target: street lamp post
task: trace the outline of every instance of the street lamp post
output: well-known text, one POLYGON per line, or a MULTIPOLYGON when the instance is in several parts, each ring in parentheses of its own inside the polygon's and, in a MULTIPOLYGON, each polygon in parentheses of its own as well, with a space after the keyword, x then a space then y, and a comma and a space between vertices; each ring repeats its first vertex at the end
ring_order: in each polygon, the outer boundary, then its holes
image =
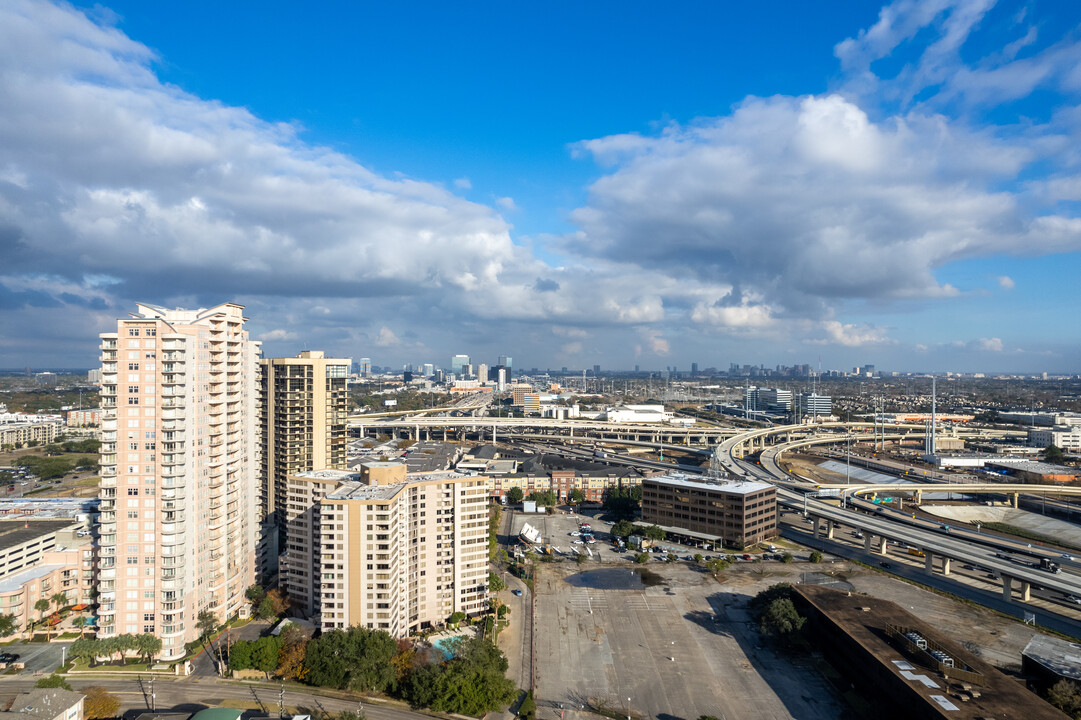
POLYGON ((631 720, 630 707, 631 698, 629 696, 627 699, 627 720, 631 720))

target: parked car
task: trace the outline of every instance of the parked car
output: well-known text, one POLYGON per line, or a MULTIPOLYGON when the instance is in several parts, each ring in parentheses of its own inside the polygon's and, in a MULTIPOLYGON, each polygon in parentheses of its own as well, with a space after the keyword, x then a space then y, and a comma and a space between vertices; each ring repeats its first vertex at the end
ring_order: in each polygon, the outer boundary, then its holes
POLYGON ((890 563, 883 561, 878 564, 883 568, 888 569, 889 569, 893 566, 890 563))
POLYGON ((521 589, 512 589, 512 594, 519 597, 523 595, 523 593, 521 589))

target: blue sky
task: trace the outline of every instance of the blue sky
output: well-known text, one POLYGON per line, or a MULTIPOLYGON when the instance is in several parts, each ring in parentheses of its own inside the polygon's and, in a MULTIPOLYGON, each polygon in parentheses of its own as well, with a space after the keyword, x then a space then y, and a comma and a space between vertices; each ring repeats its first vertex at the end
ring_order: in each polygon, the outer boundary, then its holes
POLYGON ((1079 134, 1081 127, 1081 8, 1073 3, 912 2, 872 3, 706 3, 475 4, 225 3, 66 5, 18 0, 0 8, 0 96, 6 99, 0 130, 0 367, 93 365, 96 334, 141 301, 181 307, 241 301, 268 356, 315 348, 385 364, 446 363, 458 351, 491 363, 504 352, 528 367, 727 367, 728 363, 817 363, 838 369, 871 362, 888 369, 1079 372, 1076 282, 1081 265, 1079 134))

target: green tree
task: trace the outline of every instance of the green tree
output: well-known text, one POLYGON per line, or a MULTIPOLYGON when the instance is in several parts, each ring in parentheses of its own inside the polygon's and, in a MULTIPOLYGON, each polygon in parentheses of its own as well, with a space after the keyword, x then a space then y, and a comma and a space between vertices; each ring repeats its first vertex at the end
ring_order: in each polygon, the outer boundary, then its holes
POLYGON ((81 638, 83 637, 85 628, 87 624, 87 618, 83 616, 78 616, 72 620, 73 626, 79 629, 81 638))
POLYGON ((497 574, 493 572, 489 572, 488 584, 490 592, 498 592, 506 589, 507 586, 497 574))
POLYGON ((704 556, 700 553, 696 553, 693 557, 695 563, 700 564, 704 561, 704 556))
POLYGON ((624 539, 634 533, 635 527, 629 520, 621 519, 612 526, 610 532, 613 537, 624 539))
POLYGON ((1081 684, 1067 679, 1062 679, 1048 690, 1047 699, 1049 703, 1074 718, 1081 718, 1081 684))
POLYGON ((426 707, 437 712, 456 713, 476 716, 502 708, 512 702, 517 693, 514 683, 504 676, 508 666, 505 657, 489 640, 478 638, 452 640, 452 659, 440 664, 423 666, 412 673, 405 691, 406 698, 416 707, 426 707))
POLYGON ((456 627, 463 621, 467 618, 466 614, 460 611, 456 611, 449 616, 447 623, 456 627))
POLYGON ((228 664, 230 669, 237 671, 253 668, 252 659, 252 643, 247 641, 238 641, 232 645, 229 651, 228 664))
POLYGON ((134 637, 135 649, 146 658, 147 665, 151 663, 154 656, 159 654, 162 649, 162 640, 158 637, 150 633, 142 633, 134 637))
POLYGON ((644 552, 639 552, 634 557, 635 562, 640 564, 648 562, 650 557, 648 553, 644 552))
POLYGON ((17 617, 13 614, 0 614, 0 637, 6 637, 12 635, 17 629, 17 617))
POLYGON ((666 534, 663 529, 656 525, 650 525, 644 529, 644 535, 648 538, 654 540, 664 540, 666 534))
POLYGON ((43 622, 45 614, 48 610, 50 606, 50 601, 44 598, 38 599, 33 606, 39 613, 38 623, 43 622))
POLYGON ((786 597, 772 601, 761 616, 760 627, 763 634, 788 641, 803 628, 806 619, 798 613, 792 601, 786 597))
POLYGON ((204 642, 211 636, 218 626, 218 620, 216 615, 213 611, 207 610, 203 610, 198 613, 196 627, 200 631, 199 639, 204 642))
POLYGON ((101 652, 99 641, 85 638, 81 638, 72 642, 68 652, 73 659, 81 659, 91 663, 101 652))
POLYGON ((313 685, 363 692, 385 692, 392 688, 396 680, 396 674, 391 662, 396 652, 396 644, 387 632, 360 627, 352 627, 347 630, 334 630, 323 634, 309 642, 305 659, 307 673, 306 682, 313 685))
POLYGON ((528 500, 534 501, 539 505, 551 507, 556 504, 556 499, 555 494, 551 491, 536 491, 530 494, 525 498, 528 500))
POLYGON ((1048 463, 1061 464, 1065 461, 1065 454, 1062 449, 1051 443, 1044 451, 1045 458, 1048 463))
POLYGON ((794 556, 790 553, 785 551, 780 560, 784 563, 792 563, 794 560, 794 556))
POLYGON ((56 612, 59 612, 62 607, 66 604, 68 600, 66 594, 62 592, 54 594, 50 597, 50 602, 56 606, 56 612))
POLYGON ((258 605, 262 601, 266 594, 266 590, 259 584, 250 585, 245 592, 246 599, 254 605, 258 605))
POLYGON ((816 550, 810 553, 809 558, 809 562, 814 563, 821 563, 823 560, 823 554, 816 550))
POLYGON ((728 560, 722 557, 717 557, 706 561, 706 568, 716 577, 729 568, 731 564, 728 560))
POLYGON ((34 688, 43 688, 47 689, 54 688, 61 688, 67 690, 72 690, 71 686, 66 681, 63 677, 54 673, 50 676, 39 679, 35 684, 34 688))
POLYGON ((516 505, 521 503, 524 498, 524 493, 520 487, 511 487, 506 493, 507 503, 516 505))
POLYGON ((582 490, 576 488, 571 490, 569 497, 570 504, 577 506, 585 501, 585 495, 582 490))
POLYGON ((279 661, 279 653, 281 649, 281 642, 279 638, 274 636, 265 636, 253 642, 251 652, 251 665, 256 669, 268 673, 272 673, 277 669, 279 661))

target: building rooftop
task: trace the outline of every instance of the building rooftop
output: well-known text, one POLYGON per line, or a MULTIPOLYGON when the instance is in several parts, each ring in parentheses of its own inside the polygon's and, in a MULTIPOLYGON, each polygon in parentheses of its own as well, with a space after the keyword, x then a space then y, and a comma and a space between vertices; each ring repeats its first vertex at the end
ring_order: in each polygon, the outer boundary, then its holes
POLYGON ((1060 676, 1081 682, 1081 644, 1073 643, 1054 637, 1039 635, 1034 635, 1023 651, 1022 655, 1043 666, 1060 676))
POLYGON ((36 538, 52 534, 66 528, 79 527, 81 523, 68 519, 51 519, 47 520, 0 520, 0 552, 26 543, 36 538))
POLYGON ((351 481, 360 479, 360 474, 346 470, 328 469, 321 469, 296 473, 293 477, 342 482, 351 481))
POLYGON ((42 577, 56 570, 68 566, 61 564, 50 564, 46 565, 36 565, 32 567, 10 575, 0 580, 0 593, 3 593, 15 591, 22 587, 26 582, 42 577))
MULTIPOLYGON (((898 692, 903 686, 909 693, 908 697, 918 695, 928 707, 956 720, 976 720, 980 718, 1023 717, 1029 720, 1056 719, 1064 717, 1060 712, 1021 685, 951 640, 955 627, 942 634, 893 602, 862 595, 856 595, 818 585, 799 584, 793 589, 834 625, 822 628, 826 633, 842 632, 860 647, 861 653, 847 655, 846 659, 861 667, 875 661, 893 678, 893 686, 876 686, 868 697, 880 698, 882 703, 896 703, 899 699, 898 692), (946 652, 957 663, 982 676, 979 697, 963 700, 957 697, 938 670, 907 654, 891 643, 886 633, 886 624, 911 629, 946 652)), ((848 678, 854 682, 862 678, 848 678)), ((919 716, 930 716, 925 711, 919 716)), ((891 717, 899 714, 891 711, 891 717)))
POLYGON ((668 475, 648 478, 646 482, 656 483, 693 489, 744 495, 776 488, 772 484, 760 482, 737 481, 721 482, 707 482, 685 474, 676 473, 668 475))
POLYGON ((20 718, 24 720, 28 718, 37 718, 41 720, 52 720, 83 700, 84 694, 59 688, 36 688, 24 693, 20 694, 11 699, 10 703, 6 703, 0 714, 1 718, 20 718))
POLYGON ((381 501, 391 500, 404 489, 413 484, 425 482, 448 482, 461 479, 481 477, 472 473, 461 473, 453 471, 441 471, 443 472, 421 473, 407 476, 407 481, 403 483, 376 485, 369 485, 362 482, 356 477, 343 481, 341 485, 325 496, 325 500, 358 500, 381 501))
POLYGON ((1045 475, 1062 475, 1081 476, 1081 469, 1030 460, 1004 460, 1000 458, 996 458, 993 462, 989 460, 988 465, 1004 467, 1021 471, 1045 475))

